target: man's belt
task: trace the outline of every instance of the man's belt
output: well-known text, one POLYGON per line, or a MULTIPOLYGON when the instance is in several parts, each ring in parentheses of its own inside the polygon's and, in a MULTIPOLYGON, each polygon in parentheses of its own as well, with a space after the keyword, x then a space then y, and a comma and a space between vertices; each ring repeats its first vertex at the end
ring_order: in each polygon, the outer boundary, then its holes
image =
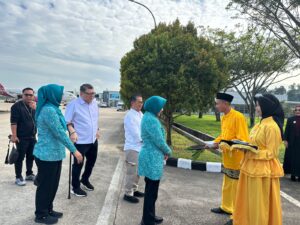
POLYGON ((236 170, 225 168, 222 164, 221 172, 225 174, 227 176, 232 179, 239 179, 240 170, 236 170))

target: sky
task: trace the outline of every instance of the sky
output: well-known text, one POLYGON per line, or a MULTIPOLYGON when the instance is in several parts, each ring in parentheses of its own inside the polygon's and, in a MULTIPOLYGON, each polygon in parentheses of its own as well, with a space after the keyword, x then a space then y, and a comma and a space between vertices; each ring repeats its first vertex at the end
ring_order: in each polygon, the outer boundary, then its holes
MULTIPOLYGON (((149 12, 142 7, 127 0, 16 0, 0 0, 0 81, 6 88, 21 88, 30 86, 36 89, 45 84, 54 83, 65 86, 65 90, 78 90, 80 85, 84 83, 91 83, 98 92, 105 90, 120 90, 120 60, 133 46, 133 41, 141 35, 149 32, 155 25, 149 12)), ((140 0, 140 2, 148 6, 155 16, 157 23, 162 22, 170 23, 177 18, 184 24, 191 20, 197 26, 201 25, 231 30, 238 21, 230 18, 237 12, 225 10, 228 0, 140 0)))

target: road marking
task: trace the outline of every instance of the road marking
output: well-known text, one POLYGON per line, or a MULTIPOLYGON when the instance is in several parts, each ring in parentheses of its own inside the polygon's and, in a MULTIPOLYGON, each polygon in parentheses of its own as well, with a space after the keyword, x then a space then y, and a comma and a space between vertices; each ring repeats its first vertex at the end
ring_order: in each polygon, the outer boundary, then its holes
POLYGON ((280 191, 281 196, 287 200, 291 203, 299 207, 300 209, 300 202, 294 198, 282 191, 280 191))
POLYGON ((101 210, 99 217, 98 217, 96 225, 109 225, 113 224, 113 223, 112 219, 114 220, 114 217, 111 216, 116 214, 115 213, 117 209, 117 204, 114 205, 114 202, 118 202, 119 193, 120 179, 121 174, 123 169, 124 161, 122 158, 119 158, 118 163, 117 165, 114 173, 108 190, 105 199, 104 204, 101 210))

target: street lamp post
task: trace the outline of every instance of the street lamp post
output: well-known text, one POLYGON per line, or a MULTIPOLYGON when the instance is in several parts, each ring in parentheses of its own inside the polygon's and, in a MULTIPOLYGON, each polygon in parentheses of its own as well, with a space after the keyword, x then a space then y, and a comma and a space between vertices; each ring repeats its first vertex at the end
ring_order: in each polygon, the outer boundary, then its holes
POLYGON ((129 1, 140 5, 147 9, 151 14, 153 18, 154 22, 155 30, 157 28, 156 21, 154 15, 150 9, 145 5, 141 3, 134 0, 127 0, 129 1))

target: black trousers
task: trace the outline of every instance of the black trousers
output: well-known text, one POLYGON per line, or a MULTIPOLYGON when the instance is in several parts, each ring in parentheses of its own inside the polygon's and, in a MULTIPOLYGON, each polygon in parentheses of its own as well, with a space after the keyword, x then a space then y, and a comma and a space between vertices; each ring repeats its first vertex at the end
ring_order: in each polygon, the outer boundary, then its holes
POLYGON ((155 225, 155 203, 157 199, 159 186, 160 180, 152 180, 146 177, 145 178, 145 184, 146 182, 145 189, 144 203, 143 210, 143 216, 142 218, 144 225, 155 225))
POLYGON ((61 175, 62 161, 43 161, 36 158, 35 160, 37 165, 38 171, 37 176, 35 181, 35 185, 37 185, 36 194, 35 205, 36 203, 36 209, 35 213, 36 217, 41 218, 39 217, 47 216, 49 212, 53 210, 53 201, 54 201, 59 184, 60 176, 61 175))
MULTIPOLYGON (((78 151, 82 154, 83 158, 86 158, 84 174, 83 172, 81 179, 83 181, 89 181, 89 177, 90 177, 97 158, 98 148, 98 142, 96 139, 95 143, 91 144, 75 144, 76 147, 78 151)), ((76 189, 80 187, 80 176, 83 165, 83 163, 79 164, 78 163, 76 158, 74 156, 74 162, 72 166, 72 185, 74 189, 76 189)))
POLYGON ((29 175, 33 174, 33 170, 32 172, 34 158, 33 153, 34 146, 36 142, 36 141, 34 138, 24 139, 21 138, 19 142, 19 143, 16 144, 19 154, 18 160, 15 163, 15 172, 16 178, 20 178, 22 177, 22 173, 23 161, 26 154, 26 176, 29 175))

